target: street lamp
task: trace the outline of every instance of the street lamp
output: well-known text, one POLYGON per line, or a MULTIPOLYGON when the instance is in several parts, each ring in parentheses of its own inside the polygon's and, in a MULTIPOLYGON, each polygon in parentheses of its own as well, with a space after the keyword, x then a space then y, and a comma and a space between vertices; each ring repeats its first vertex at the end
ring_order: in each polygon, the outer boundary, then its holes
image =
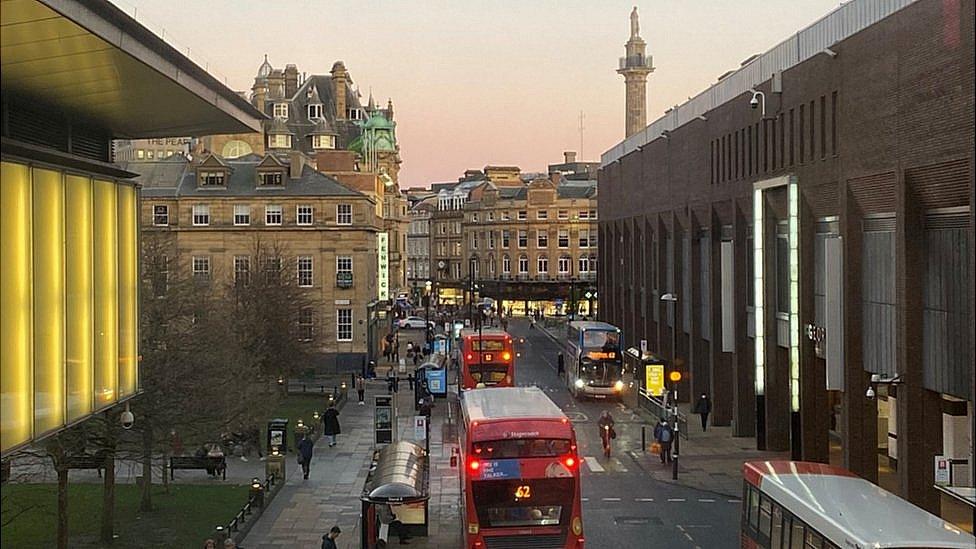
MULTIPOLYGON (((672 480, 678 480, 678 462, 680 450, 680 440, 679 411, 677 401, 678 384, 683 376, 679 370, 672 370, 669 374, 669 379, 671 382, 673 394, 673 405, 672 409, 673 413, 674 449, 672 456, 673 461, 672 480)), ((672 368, 675 366, 672 363, 672 368)))
POLYGON ((430 313, 430 307, 432 284, 432 280, 427 280, 425 283, 425 348, 428 355, 431 351, 431 340, 432 336, 430 326, 430 321, 429 317, 430 313))

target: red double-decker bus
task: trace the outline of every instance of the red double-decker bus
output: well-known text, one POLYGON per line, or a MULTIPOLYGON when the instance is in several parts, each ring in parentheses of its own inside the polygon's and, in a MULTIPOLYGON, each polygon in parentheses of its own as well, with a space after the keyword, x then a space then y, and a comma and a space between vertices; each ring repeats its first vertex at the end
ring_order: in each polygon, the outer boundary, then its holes
POLYGON ((465 549, 539 548, 554 549, 584 548, 579 461, 575 432, 569 418, 537 387, 511 387, 475 389, 461 395, 461 477, 465 549))
POLYGON ((507 332, 496 328, 486 328, 481 330, 467 329, 461 331, 460 364, 458 383, 460 391, 476 388, 480 386, 487 387, 497 386, 502 387, 514 387, 515 375, 515 354, 512 338, 507 332))

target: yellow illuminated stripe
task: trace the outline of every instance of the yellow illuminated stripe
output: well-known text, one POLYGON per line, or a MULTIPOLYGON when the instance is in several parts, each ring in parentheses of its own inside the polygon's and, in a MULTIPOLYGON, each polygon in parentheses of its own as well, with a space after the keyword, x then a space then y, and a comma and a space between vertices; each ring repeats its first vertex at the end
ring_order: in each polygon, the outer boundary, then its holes
POLYGON ((93 237, 94 351, 94 399, 96 410, 117 401, 119 348, 118 341, 118 271, 117 188, 115 182, 96 180, 93 185, 93 237))
POLYGON ((137 309, 137 290, 138 284, 137 259, 138 255, 137 244, 137 204, 135 187, 121 184, 118 188, 118 204, 119 316, 119 341, 118 390, 120 398, 134 394, 137 389, 137 330, 138 326, 137 309))
POLYGON ((64 425, 64 266, 64 208, 62 174, 58 171, 34 168, 32 172, 33 254, 33 345, 34 435, 39 436, 64 425))
POLYGON ((32 331, 31 320, 31 204, 29 171, 25 165, 3 161, 0 165, 0 249, 0 449, 4 451, 30 440, 32 427, 31 398, 32 331))
POLYGON ((66 390, 67 396, 66 421, 71 422, 91 412, 93 407, 93 317, 92 294, 93 290, 92 271, 92 183, 89 177, 67 175, 65 185, 65 205, 67 222, 65 227, 66 249, 65 279, 66 295, 66 390))
POLYGON ((791 176, 788 186, 789 257, 790 289, 790 372, 791 409, 794 413, 800 411, 800 369, 799 346, 800 337, 799 318, 799 195, 798 186, 795 178, 791 176))
POLYGON ((764 395, 765 383, 765 329, 764 322, 765 318, 764 289, 764 254, 763 189, 757 188, 754 191, 753 220, 754 274, 754 288, 755 296, 754 300, 755 352, 755 378, 754 383, 756 395, 764 395))

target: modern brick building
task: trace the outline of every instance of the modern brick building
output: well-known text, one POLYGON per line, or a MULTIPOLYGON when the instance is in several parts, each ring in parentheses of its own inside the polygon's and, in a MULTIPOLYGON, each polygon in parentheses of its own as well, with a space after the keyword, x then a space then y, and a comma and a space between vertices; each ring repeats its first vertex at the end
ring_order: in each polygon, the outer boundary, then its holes
POLYGON ((953 486, 973 486, 974 108, 974 13, 972 1, 906 0, 887 2, 853 0, 731 73, 604 154, 599 179, 601 317, 620 326, 631 342, 646 338, 651 349, 685 372, 683 395, 709 393, 714 401, 713 422, 733 426, 736 436, 755 437, 759 448, 791 451, 794 458, 840 464, 931 511, 948 511, 954 499, 933 486, 933 456, 943 455, 953 459, 953 486), (660 301, 664 293, 677 294, 677 303, 660 301))

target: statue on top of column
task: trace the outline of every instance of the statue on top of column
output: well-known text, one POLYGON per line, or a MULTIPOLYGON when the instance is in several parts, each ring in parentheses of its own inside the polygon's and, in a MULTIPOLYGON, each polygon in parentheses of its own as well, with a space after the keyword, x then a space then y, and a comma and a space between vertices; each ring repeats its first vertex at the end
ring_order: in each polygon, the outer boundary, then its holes
POLYGON ((637 7, 635 6, 632 11, 630 16, 631 28, 631 38, 635 38, 639 37, 639 22, 637 10, 637 7))

